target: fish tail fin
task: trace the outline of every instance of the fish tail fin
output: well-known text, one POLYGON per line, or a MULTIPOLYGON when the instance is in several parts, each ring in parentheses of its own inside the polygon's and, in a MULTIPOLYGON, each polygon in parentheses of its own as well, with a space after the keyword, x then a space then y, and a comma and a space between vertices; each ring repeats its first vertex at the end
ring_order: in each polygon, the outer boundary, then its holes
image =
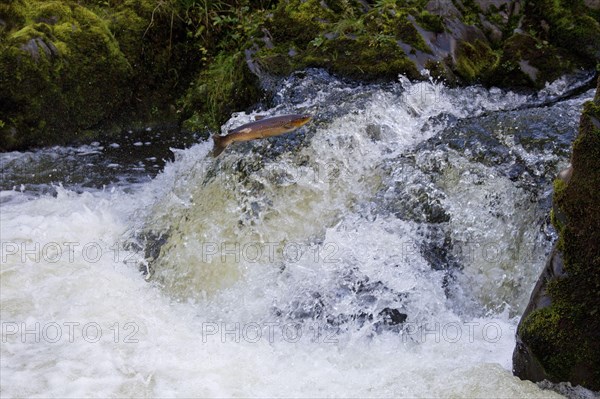
POLYGON ((216 135, 213 135, 214 146, 212 154, 213 157, 216 157, 221 154, 228 145, 229 143, 226 142, 225 137, 220 136, 216 135))

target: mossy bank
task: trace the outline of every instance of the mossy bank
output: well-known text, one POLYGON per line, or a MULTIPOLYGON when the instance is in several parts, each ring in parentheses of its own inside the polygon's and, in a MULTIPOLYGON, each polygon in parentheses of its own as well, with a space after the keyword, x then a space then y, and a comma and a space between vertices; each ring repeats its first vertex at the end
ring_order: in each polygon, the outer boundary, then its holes
POLYGON ((146 0, 126 0, 113 2, 89 1, 68 1, 11 0, 0 5, 0 149, 9 149, 79 142, 97 138, 99 132, 110 133, 150 121, 175 120, 174 102, 185 90, 185 84, 197 69, 188 65, 194 65, 195 49, 185 41, 187 32, 184 22, 170 19, 171 10, 159 7, 157 2, 146 0))
POLYGON ((175 122, 198 133, 217 129, 235 111, 242 111, 271 95, 264 83, 306 67, 320 67, 347 78, 365 81, 394 80, 401 73, 413 79, 425 78, 423 70, 451 84, 478 84, 538 88, 568 72, 594 68, 600 58, 600 14, 598 2, 588 0, 500 1, 478 0, 278 0, 117 0, 111 1, 89 0, 11 0, 0 5, 0 148, 5 150, 89 140, 101 133, 116 134, 119 130, 146 123, 175 122))
POLYGON ((515 374, 522 378, 535 380, 568 381, 575 385, 581 385, 596 391, 600 390, 600 205, 599 197, 600 176, 600 79, 595 100, 585 104, 580 123, 580 131, 573 145, 572 166, 555 181, 553 223, 560 237, 552 256, 534 291, 529 305, 518 328, 517 343, 513 358, 515 374))

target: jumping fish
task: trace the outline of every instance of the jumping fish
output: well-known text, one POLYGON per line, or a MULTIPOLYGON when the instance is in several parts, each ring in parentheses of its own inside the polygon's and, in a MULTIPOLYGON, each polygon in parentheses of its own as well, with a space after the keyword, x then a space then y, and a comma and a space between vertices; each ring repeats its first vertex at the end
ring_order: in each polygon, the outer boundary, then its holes
POLYGON ((307 114, 291 114, 287 115, 282 115, 268 118, 258 117, 256 121, 245 124, 229 131, 227 135, 223 136, 213 135, 214 147, 212 154, 213 157, 217 157, 225 148, 233 142, 240 141, 248 141, 256 139, 275 136, 291 132, 296 129, 302 126, 311 120, 312 116, 307 114))

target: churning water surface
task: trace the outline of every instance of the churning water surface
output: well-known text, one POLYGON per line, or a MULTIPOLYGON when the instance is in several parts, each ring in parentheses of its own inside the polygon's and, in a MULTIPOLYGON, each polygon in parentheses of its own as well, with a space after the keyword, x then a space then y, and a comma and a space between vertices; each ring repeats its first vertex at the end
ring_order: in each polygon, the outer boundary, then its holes
MULTIPOLYGON (((2 154, 3 189, 0 193, 2 256, 0 275, 2 331, 0 389, 1 396, 106 397, 340 396, 352 397, 561 397, 556 393, 512 376, 511 363, 516 325, 555 238, 548 220, 553 177, 566 164, 583 102, 592 97, 593 91, 556 101, 570 87, 564 78, 534 96, 474 87, 457 89, 431 82, 410 82, 404 78, 391 85, 357 85, 340 81, 320 71, 306 71, 281 82, 271 108, 251 115, 238 113, 225 124, 224 130, 252 120, 256 114, 311 113, 315 119, 296 133, 260 141, 235 144, 216 159, 209 158, 212 143, 204 142, 173 151, 175 157, 163 164, 160 155, 142 153, 140 162, 104 153, 101 145, 2 154)), ((135 147, 153 148, 151 140, 133 143, 135 147)))

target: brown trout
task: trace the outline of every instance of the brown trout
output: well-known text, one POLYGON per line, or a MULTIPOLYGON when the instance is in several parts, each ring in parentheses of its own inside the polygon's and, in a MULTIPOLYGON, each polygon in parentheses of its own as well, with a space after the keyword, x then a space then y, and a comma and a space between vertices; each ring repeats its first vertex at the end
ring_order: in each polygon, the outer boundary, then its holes
POLYGON ((227 135, 223 136, 213 135, 214 147, 212 154, 213 157, 217 157, 225 148, 233 142, 240 141, 248 141, 256 139, 275 136, 291 132, 296 129, 302 126, 311 120, 312 116, 307 114, 291 114, 287 115, 283 115, 267 118, 262 118, 255 121, 240 126, 229 131, 227 135))

